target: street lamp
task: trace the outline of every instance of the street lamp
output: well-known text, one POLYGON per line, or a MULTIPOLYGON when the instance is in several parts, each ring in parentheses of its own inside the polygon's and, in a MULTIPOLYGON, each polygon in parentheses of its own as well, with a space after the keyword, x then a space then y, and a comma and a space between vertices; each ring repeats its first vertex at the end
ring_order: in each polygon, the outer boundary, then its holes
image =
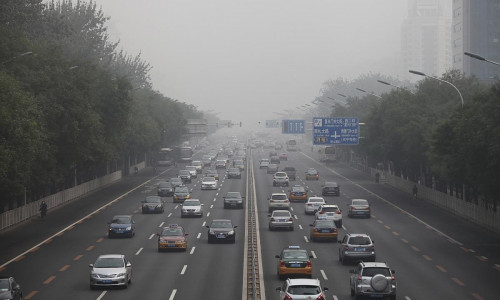
POLYGON ((338 94, 338 95, 343 97, 346 98, 347 98, 347 96, 343 94, 339 93, 338 94))
POLYGON ((10 62, 14 60, 19 57, 22 57, 27 55, 31 55, 33 52, 31 51, 26 52, 22 53, 17 56, 15 56, 8 60, 0 63, 2 64, 2 65, 10 62))
POLYGON ((425 73, 413 70, 409 70, 410 73, 434 79, 448 84, 452 86, 458 93, 461 99, 462 108, 464 105, 464 101, 461 93, 455 85, 450 82, 447 81, 433 76, 427 75, 425 73))
POLYGON ((382 97, 373 93, 368 92, 365 90, 358 88, 356 88, 356 90, 361 91, 361 92, 369 94, 374 96, 380 99, 382 98, 382 97))
POLYGON ((479 55, 469 52, 464 52, 465 55, 479 60, 488 62, 494 64, 498 66, 500 66, 500 63, 493 61, 487 59, 479 55))

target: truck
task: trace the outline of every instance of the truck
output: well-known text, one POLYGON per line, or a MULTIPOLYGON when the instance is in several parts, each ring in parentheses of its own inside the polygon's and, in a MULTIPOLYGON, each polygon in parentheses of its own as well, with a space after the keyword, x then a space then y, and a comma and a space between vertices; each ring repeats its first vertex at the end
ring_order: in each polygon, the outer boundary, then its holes
POLYGON ((296 170, 295 168, 290 166, 287 166, 282 170, 284 173, 285 171, 288 176, 289 180, 296 180, 296 170))

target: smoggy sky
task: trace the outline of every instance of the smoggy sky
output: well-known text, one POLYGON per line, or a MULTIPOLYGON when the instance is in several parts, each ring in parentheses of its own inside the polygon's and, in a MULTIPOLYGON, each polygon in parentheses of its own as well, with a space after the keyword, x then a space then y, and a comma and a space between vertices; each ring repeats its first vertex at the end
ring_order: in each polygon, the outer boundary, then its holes
POLYGON ((259 121, 279 118, 275 113, 312 101, 320 92, 324 81, 340 77, 351 79, 370 72, 380 73, 403 79, 410 77, 400 59, 400 36, 401 24, 407 16, 407 0, 175 0, 94 0, 111 19, 108 23, 111 40, 120 40, 120 46, 131 55, 141 53, 141 57, 152 65, 151 77, 154 89, 171 98, 197 106, 201 110, 213 110, 220 113, 218 118, 255 124, 259 121))

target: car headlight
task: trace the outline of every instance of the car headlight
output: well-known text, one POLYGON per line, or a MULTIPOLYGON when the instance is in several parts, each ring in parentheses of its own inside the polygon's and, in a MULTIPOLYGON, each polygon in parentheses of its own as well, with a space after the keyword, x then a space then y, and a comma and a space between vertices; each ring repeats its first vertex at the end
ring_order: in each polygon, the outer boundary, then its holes
POLYGON ((125 229, 127 230, 131 230, 132 228, 133 227, 129 226, 125 229))
POLYGON ((98 279, 99 278, 98 274, 91 272, 91 275, 89 275, 93 278, 98 279))
POLYGON ((228 232, 228 235, 233 235, 234 234, 234 230, 232 230, 228 232))
POLYGON ((210 235, 214 235, 216 233, 214 231, 210 230, 209 233, 210 235))
POLYGON ((126 273, 124 272, 122 273, 120 273, 115 276, 117 277, 121 277, 126 275, 126 273))

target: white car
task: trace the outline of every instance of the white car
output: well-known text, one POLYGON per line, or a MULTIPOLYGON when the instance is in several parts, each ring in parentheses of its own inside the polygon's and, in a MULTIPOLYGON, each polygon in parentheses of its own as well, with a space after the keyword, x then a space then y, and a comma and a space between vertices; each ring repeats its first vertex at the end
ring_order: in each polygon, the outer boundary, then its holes
POLYGON ((315 215, 315 218, 319 220, 324 219, 329 219, 334 221, 337 228, 341 228, 342 226, 342 213, 340 209, 337 205, 327 204, 325 204, 320 206, 315 215))
POLYGON ((187 166, 186 165, 185 170, 188 170, 191 174, 191 178, 197 178, 197 172, 198 174, 197 167, 195 166, 187 166))
POLYGON ((132 264, 126 259, 125 255, 117 254, 108 254, 106 255, 100 255, 94 263, 89 265, 91 269, 90 274, 90 288, 92 289, 99 286, 122 286, 127 287, 132 278, 132 264))
POLYGON ((289 186, 289 178, 286 172, 276 172, 273 177, 273 186, 289 186))
POLYGON ((201 217, 203 216, 203 212, 202 208, 203 204, 201 204, 199 199, 187 199, 180 205, 182 206, 181 211, 181 218, 189 216, 194 216, 201 217))
POLYGON ((323 197, 309 197, 306 203, 305 204, 305 214, 315 214, 321 205, 326 204, 326 203, 323 197))
POLYGON ((203 166, 202 162, 198 160, 193 160, 195 161, 192 161, 191 165, 196 167, 197 173, 201 173, 202 171, 203 166))
POLYGON ((259 167, 260 168, 267 168, 269 165, 269 161, 261 161, 259 167))
POLYGON ((304 299, 327 299, 325 293, 329 289, 326 287, 322 287, 318 279, 312 279, 299 278, 295 279, 287 279, 281 287, 277 287, 276 290, 279 291, 280 295, 279 299, 289 299, 293 300, 304 299))
POLYGON ((272 212, 274 210, 282 210, 284 209, 289 210, 290 208, 290 202, 286 193, 273 193, 269 199, 268 197, 269 202, 268 209, 269 212, 272 212))
POLYGON ((274 230, 278 228, 284 228, 289 230, 292 231, 294 230, 294 225, 293 218, 289 210, 274 210, 271 215, 269 215, 270 219, 269 220, 269 230, 274 230))
POLYGON ((215 178, 216 177, 205 177, 202 179, 201 188, 203 190, 208 189, 212 190, 216 190, 218 186, 217 181, 215 178))

